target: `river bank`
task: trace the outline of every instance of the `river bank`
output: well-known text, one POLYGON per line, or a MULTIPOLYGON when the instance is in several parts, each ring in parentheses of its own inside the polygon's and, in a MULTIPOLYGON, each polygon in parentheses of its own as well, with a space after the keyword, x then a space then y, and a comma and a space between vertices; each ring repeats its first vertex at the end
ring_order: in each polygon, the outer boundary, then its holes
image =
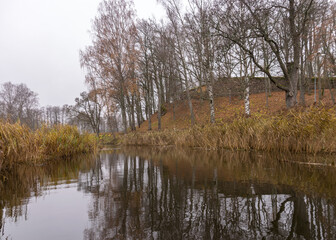
POLYGON ((167 129, 160 131, 134 132, 122 136, 120 141, 122 145, 144 146, 166 146, 170 145, 195 148, 212 149, 235 149, 288 152, 317 154, 318 153, 336 153, 336 112, 334 107, 314 107, 299 109, 295 109, 271 115, 260 113, 256 113, 249 117, 242 115, 236 116, 233 120, 220 122, 212 125, 197 125, 191 128, 179 129, 167 129))

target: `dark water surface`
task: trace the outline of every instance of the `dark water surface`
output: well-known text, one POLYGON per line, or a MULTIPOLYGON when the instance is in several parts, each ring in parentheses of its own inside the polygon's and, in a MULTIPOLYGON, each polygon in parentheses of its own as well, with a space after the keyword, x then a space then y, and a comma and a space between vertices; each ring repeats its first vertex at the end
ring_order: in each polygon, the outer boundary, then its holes
POLYGON ((307 164, 295 163, 281 160, 307 161, 307 156, 290 156, 243 152, 207 152, 199 150, 192 150, 133 148, 131 149, 118 149, 102 152, 97 159, 82 159, 39 167, 20 166, 10 172, 0 174, 0 239, 29 240, 46 239, 50 240, 59 239, 217 239, 336 239, 336 168, 332 166, 315 166, 307 164))

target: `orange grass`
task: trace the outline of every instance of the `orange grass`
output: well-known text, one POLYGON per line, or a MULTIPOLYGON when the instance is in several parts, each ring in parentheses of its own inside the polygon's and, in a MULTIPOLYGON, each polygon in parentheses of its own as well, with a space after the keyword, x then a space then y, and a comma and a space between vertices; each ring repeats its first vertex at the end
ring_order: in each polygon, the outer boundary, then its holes
MULTIPOLYGON (((286 111, 285 98, 285 92, 272 92, 268 99, 268 109, 266 106, 266 97, 265 93, 254 94, 250 95, 250 107, 252 115, 262 113, 272 115, 280 113, 278 112, 286 111)), ((219 97, 214 100, 216 122, 230 121, 238 115, 244 114, 244 100, 239 97, 233 97, 230 104, 229 97, 219 97)), ((190 115, 187 103, 186 101, 182 102, 178 102, 175 107, 175 121, 173 117, 172 105, 167 106, 168 111, 162 118, 162 129, 183 129, 191 127, 190 120, 190 115)), ((209 105, 208 101, 205 100, 201 101, 198 99, 193 99, 193 106, 197 125, 204 125, 208 124, 210 120, 209 105)), ((327 106, 331 106, 332 104, 329 90, 325 90, 323 98, 321 101, 321 105, 327 106)), ((314 94, 306 94, 305 96, 307 108, 314 105, 314 94)), ((158 124, 157 121, 157 115, 156 113, 151 116, 152 128, 153 130, 157 129, 158 124)), ((137 131, 144 132, 148 130, 148 121, 145 121, 137 131)))

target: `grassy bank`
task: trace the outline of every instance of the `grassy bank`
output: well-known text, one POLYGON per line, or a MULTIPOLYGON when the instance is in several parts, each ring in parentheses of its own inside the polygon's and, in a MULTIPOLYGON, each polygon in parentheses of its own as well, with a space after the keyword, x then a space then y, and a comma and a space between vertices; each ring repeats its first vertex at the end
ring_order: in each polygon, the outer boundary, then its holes
POLYGON ((70 126, 55 126, 51 128, 43 127, 35 131, 30 130, 28 127, 18 124, 11 124, 3 122, 0 122, 0 168, 7 167, 15 163, 35 163, 50 160, 65 158, 70 158, 76 155, 81 154, 95 152, 97 149, 97 140, 95 136, 90 134, 80 134, 76 127, 70 126))
MULTIPOLYGON (((272 92, 272 96, 268 96, 268 105, 266 105, 266 98, 265 93, 251 94, 250 97, 250 108, 252 115, 262 113, 270 115, 276 115, 285 111, 286 111, 286 104, 283 92, 272 92)), ((167 113, 162 117, 161 122, 162 129, 182 129, 190 127, 190 114, 188 105, 186 101, 179 101, 175 103, 174 110, 171 104, 166 105, 167 113)), ((244 99, 243 99, 236 96, 231 98, 227 97, 218 97, 214 99, 215 107, 215 113, 216 121, 231 121, 237 117, 237 115, 242 115, 245 113, 244 104, 244 99)), ((192 100, 196 123, 200 125, 205 125, 209 123, 210 117, 209 115, 210 111, 208 101, 201 101, 197 98, 192 100)), ((325 91, 323 98, 320 103, 314 103, 314 94, 305 94, 306 104, 308 108, 317 104, 328 106, 333 106, 330 93, 329 91, 325 91)), ((158 123, 157 112, 151 116, 151 121, 152 129, 158 129, 158 123)), ((147 132, 148 128, 148 121, 145 121, 136 131, 147 132)))
POLYGON ((302 109, 293 109, 289 111, 279 112, 273 115, 257 113, 250 117, 239 115, 230 121, 226 121, 212 125, 197 126, 190 128, 178 130, 169 130, 131 133, 122 137, 122 144, 127 145, 147 145, 153 146, 158 145, 162 146, 167 145, 173 145, 187 147, 198 147, 208 149, 219 149, 223 148, 236 149, 251 149, 267 151, 280 151, 317 153, 321 152, 332 153, 336 152, 336 108, 314 107, 302 109))

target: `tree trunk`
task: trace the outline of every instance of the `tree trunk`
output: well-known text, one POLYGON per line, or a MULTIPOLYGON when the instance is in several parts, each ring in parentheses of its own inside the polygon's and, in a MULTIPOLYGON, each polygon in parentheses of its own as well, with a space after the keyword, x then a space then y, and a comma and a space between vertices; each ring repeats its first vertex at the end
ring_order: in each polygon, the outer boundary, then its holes
POLYGON ((249 78, 247 77, 245 77, 245 87, 244 96, 245 94, 244 99, 245 113, 248 117, 250 114, 250 101, 249 97, 250 93, 249 82, 249 78))
POLYGON ((297 94, 298 76, 298 70, 295 66, 293 62, 289 62, 291 63, 287 63, 288 74, 289 78, 288 80, 289 84, 289 91, 286 91, 285 94, 286 104, 287 108, 291 108, 295 106, 297 103, 297 94))
POLYGON ((133 105, 130 98, 128 94, 126 95, 127 105, 127 111, 129 122, 129 126, 130 124, 131 131, 134 131, 134 125, 135 127, 134 119, 135 121, 134 116, 134 112, 133 105))
POLYGON ((306 63, 304 63, 303 55, 302 51, 303 47, 301 50, 301 73, 299 82, 300 92, 300 104, 303 106, 305 106, 305 80, 306 78, 305 73, 306 67, 306 63))
POLYGON ((135 131, 136 131, 135 118, 135 102, 134 98, 135 98, 134 94, 132 94, 131 99, 131 106, 130 106, 132 121, 132 130, 135 131))
POLYGON ((300 59, 300 36, 299 32, 297 32, 295 20, 295 7, 294 0, 289 0, 289 24, 293 50, 293 62, 287 62, 287 70, 289 79, 289 91, 286 92, 286 104, 288 108, 294 107, 297 103, 297 96, 298 78, 298 74, 300 59))
POLYGON ((152 130, 151 121, 151 95, 149 89, 148 91, 148 105, 147 109, 148 119, 148 129, 149 131, 152 130))
POLYGON ((121 100, 120 102, 121 112, 123 124, 124 129, 124 133, 127 133, 127 122, 126 109, 124 95, 122 95, 120 100, 121 100))
POLYGON ((266 78, 265 74, 264 76, 265 86, 265 90, 266 104, 266 108, 270 107, 269 106, 269 101, 268 98, 269 96, 268 93, 269 95, 268 90, 268 81, 267 83, 268 79, 269 78, 266 78))
MULTIPOLYGON (((160 90, 161 100, 161 104, 164 104, 165 102, 165 90, 163 82, 163 74, 165 73, 161 72, 160 71, 159 77, 160 90)), ((162 71, 164 70, 162 69, 159 70, 162 71)))
POLYGON ((317 62, 316 64, 317 68, 317 72, 318 82, 317 80, 318 88, 318 102, 321 103, 322 97, 322 85, 321 72, 321 68, 319 59, 319 55, 317 55, 317 62))
POLYGON ((136 108, 137 122, 139 128, 140 128, 142 121, 143 123, 143 117, 142 112, 141 101, 140 94, 138 91, 135 96, 135 104, 136 108))
POLYGON ((155 100, 153 81, 151 81, 150 84, 150 94, 151 100, 150 104, 151 106, 150 110, 150 114, 151 116, 154 112, 155 114, 155 100))
POLYGON ((211 123, 215 123, 215 113, 214 102, 213 85, 212 74, 211 72, 207 74, 207 87, 209 100, 210 110, 210 121, 211 123))
POLYGON ((305 77, 305 75, 301 73, 301 77, 299 82, 300 88, 300 104, 303 106, 305 106, 305 91, 304 82, 303 84, 305 77))
POLYGON ((294 95, 294 91, 287 91, 285 92, 286 104, 287 108, 291 108, 295 106, 297 102, 296 100, 296 96, 294 95))
POLYGON ((158 121, 158 130, 161 130, 161 114, 162 116, 161 109, 161 105, 162 97, 160 93, 161 93, 159 85, 157 85, 158 97, 158 111, 157 115, 158 121))
MULTIPOLYGON (((333 94, 331 85, 329 76, 328 75, 328 74, 325 74, 326 80, 328 84, 329 91, 331 96, 331 98, 333 105, 335 105, 335 101, 334 94, 333 94)), ((325 72, 326 73, 326 69, 325 72)))
POLYGON ((187 98, 189 107, 191 123, 193 126, 195 123, 195 118, 193 110, 192 102, 189 89, 189 82, 187 73, 185 63, 184 65, 184 61, 183 60, 184 76, 184 77, 186 89, 187 98))
POLYGON ((187 68, 184 56, 183 57, 182 48, 180 42, 180 40, 178 36, 178 34, 176 34, 177 40, 178 49, 177 49, 180 56, 181 63, 182 63, 184 78, 185 85, 186 89, 186 93, 189 107, 191 123, 193 126, 195 123, 195 117, 194 115, 192 103, 189 88, 189 81, 187 72, 187 68))
POLYGON ((173 121, 175 121, 175 102, 173 99, 173 103, 171 104, 173 104, 172 108, 173 114, 173 121))

